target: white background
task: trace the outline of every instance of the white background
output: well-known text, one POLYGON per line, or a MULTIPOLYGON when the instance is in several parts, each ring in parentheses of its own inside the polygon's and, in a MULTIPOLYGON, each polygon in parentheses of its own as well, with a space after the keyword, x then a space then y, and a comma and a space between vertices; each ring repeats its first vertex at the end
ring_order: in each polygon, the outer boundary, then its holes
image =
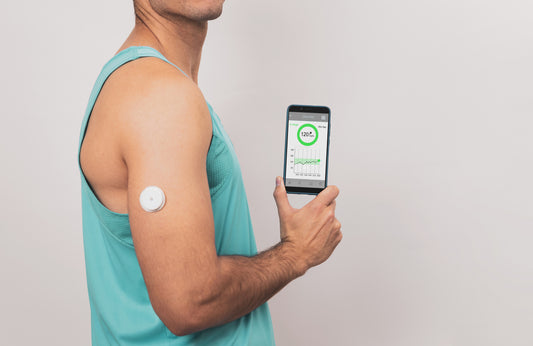
MULTIPOLYGON (((446 346, 533 345, 533 302, 533 4, 526 0, 372 0, 348 1, 228 0, 222 17, 211 24, 200 72, 200 86, 222 119, 240 157, 259 249, 267 248, 279 240, 276 210, 272 197, 275 176, 282 173, 285 109, 291 103, 329 105, 333 119, 329 182, 341 187, 336 212, 343 224, 344 240, 329 261, 294 282, 269 301, 278 345, 446 346), (259 122, 272 137, 257 141, 251 129, 259 122)), ((1 46, 0 141, 2 196, 0 200, 0 345, 90 345, 90 317, 85 278, 81 224, 80 178, 76 161, 79 130, 91 88, 102 66, 114 54, 133 27, 133 12, 130 0, 56 1, 7 1, 0 24, 1 46)), ((296 206, 307 202, 307 196, 290 199, 296 206)))

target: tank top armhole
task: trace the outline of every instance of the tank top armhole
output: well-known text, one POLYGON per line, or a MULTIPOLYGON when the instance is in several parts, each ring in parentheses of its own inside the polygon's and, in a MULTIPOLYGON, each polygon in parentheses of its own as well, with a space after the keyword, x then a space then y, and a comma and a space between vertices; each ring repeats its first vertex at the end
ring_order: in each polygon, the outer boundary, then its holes
MULTIPOLYGON (((104 66, 93 87, 85 113, 80 132, 79 143, 77 157, 78 166, 82 180, 82 184, 88 193, 93 206, 98 212, 100 219, 117 218, 128 218, 128 213, 118 213, 113 211, 108 208, 98 199, 86 177, 82 170, 80 157, 82 144, 87 130, 87 126, 93 109, 97 99, 105 83, 112 73, 120 67, 129 62, 144 57, 155 57, 160 59, 175 67, 184 75, 189 79, 191 78, 179 67, 171 62, 156 49, 149 46, 130 46, 116 53, 104 66)), ((206 101, 209 110, 213 128, 212 133, 214 137, 216 130, 216 125, 211 105, 206 101)))

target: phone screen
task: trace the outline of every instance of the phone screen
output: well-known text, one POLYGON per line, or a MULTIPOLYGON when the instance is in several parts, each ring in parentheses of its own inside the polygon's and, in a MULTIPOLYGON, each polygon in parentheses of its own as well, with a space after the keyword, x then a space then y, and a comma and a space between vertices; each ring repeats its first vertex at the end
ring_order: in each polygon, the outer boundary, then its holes
POLYGON ((286 187, 288 192, 305 193, 317 193, 324 189, 327 185, 328 150, 329 140, 330 111, 328 107, 314 106, 289 106, 287 117, 286 144, 284 177, 286 187))

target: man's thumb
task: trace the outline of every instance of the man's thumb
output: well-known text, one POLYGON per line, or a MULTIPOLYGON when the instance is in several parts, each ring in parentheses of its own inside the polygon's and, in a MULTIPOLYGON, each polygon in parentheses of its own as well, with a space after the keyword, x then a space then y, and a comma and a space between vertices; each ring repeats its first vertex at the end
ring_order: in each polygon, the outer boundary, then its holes
POLYGON ((289 203, 285 187, 283 181, 283 180, 280 176, 276 176, 276 187, 273 194, 278 209, 278 213, 281 215, 285 213, 291 209, 290 203, 289 203))

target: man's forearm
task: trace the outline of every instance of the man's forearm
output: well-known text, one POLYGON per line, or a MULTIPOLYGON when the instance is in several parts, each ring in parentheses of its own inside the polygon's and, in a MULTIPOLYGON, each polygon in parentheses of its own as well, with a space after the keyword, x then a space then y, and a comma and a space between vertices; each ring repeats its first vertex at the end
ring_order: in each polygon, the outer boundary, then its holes
POLYGON ((291 281, 304 274, 307 269, 304 263, 296 257, 290 243, 280 243, 270 249, 252 257, 236 256, 219 256, 217 266, 216 277, 209 281, 201 294, 195 314, 193 331, 196 331, 227 323, 249 313, 264 303, 291 281))
POLYGON ((236 256, 219 256, 207 252, 205 257, 195 256, 196 264, 191 267, 190 277, 180 277, 180 284, 172 285, 179 287, 179 292, 168 310, 168 325, 180 336, 230 322, 251 312, 269 299, 291 281, 302 275, 310 268, 325 262, 342 239, 341 224, 335 217, 335 200, 340 190, 334 186, 329 186, 303 208, 295 209, 290 206, 281 177, 277 177, 274 195, 280 218, 280 236, 282 242, 270 249, 252 257, 236 256))

